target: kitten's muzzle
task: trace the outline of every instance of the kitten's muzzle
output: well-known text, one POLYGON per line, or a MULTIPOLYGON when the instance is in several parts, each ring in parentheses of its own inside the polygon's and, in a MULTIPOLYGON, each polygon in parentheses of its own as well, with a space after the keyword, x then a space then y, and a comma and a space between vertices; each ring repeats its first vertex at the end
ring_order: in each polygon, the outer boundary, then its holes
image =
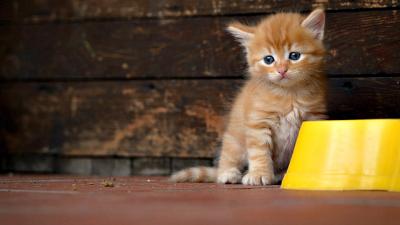
POLYGON ((287 73, 288 69, 287 66, 280 66, 277 68, 277 72, 281 75, 282 79, 287 77, 287 73))

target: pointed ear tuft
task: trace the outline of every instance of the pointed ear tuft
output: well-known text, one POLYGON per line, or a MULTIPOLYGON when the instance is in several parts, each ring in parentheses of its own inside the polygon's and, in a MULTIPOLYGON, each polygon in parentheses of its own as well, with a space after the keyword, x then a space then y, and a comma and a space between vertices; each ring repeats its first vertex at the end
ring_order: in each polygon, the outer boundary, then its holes
POLYGON ((325 21, 325 13, 323 9, 319 8, 320 9, 316 9, 309 14, 303 21, 301 25, 311 31, 314 36, 314 38, 319 40, 323 40, 324 35, 325 21))
POLYGON ((230 24, 229 24, 227 28, 227 31, 233 35, 244 47, 247 47, 249 42, 254 36, 255 29, 252 27, 242 24, 238 22, 234 22, 230 24))

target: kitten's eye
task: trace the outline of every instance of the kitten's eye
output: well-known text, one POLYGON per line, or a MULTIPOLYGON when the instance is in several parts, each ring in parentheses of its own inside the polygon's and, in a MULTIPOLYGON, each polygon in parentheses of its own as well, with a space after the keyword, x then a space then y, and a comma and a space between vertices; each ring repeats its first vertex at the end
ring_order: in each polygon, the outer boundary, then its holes
POLYGON ((297 52, 290 52, 289 57, 290 60, 294 60, 294 61, 299 59, 301 55, 301 53, 297 52))
POLYGON ((273 56, 269 55, 267 57, 266 55, 263 59, 266 64, 269 65, 273 63, 275 61, 273 56))

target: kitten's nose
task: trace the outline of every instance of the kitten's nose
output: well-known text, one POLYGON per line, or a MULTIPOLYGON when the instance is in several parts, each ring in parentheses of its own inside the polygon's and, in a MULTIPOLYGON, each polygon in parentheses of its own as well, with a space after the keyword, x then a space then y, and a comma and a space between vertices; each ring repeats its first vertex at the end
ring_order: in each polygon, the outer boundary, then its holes
POLYGON ((284 77, 285 76, 288 69, 286 66, 282 66, 278 67, 277 71, 280 75, 284 77))

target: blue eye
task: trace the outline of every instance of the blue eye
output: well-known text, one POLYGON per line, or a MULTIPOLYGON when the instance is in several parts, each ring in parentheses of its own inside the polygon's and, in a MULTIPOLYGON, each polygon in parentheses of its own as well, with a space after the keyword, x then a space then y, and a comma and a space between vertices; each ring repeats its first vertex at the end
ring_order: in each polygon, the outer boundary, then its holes
POLYGON ((301 53, 297 52, 290 52, 289 57, 290 60, 294 60, 295 61, 299 59, 301 55, 301 53))
POLYGON ((273 63, 275 61, 273 56, 269 55, 267 57, 266 55, 263 59, 266 64, 269 65, 273 63))

